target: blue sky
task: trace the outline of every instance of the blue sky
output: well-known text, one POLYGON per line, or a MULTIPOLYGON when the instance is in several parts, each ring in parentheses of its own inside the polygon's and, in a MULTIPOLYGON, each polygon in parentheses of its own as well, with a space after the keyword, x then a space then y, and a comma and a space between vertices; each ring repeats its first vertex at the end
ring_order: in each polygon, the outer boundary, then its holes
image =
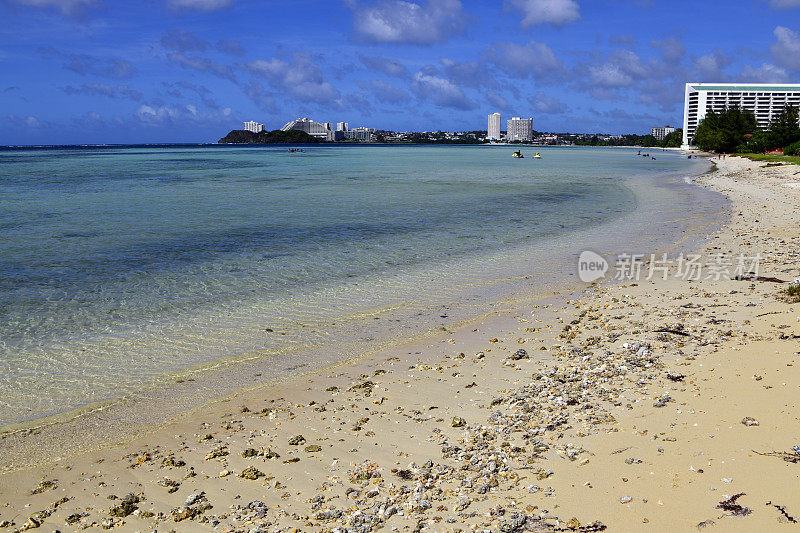
POLYGON ((800 82, 800 0, 670 1, 644 0, 326 0, 295 1, 249 0, 0 0, 0 144, 183 142, 213 142, 245 120, 257 120, 274 130, 297 116, 395 130, 485 130, 487 113, 534 117, 534 128, 541 131, 646 133, 652 125, 681 123, 684 83, 731 81, 800 82))

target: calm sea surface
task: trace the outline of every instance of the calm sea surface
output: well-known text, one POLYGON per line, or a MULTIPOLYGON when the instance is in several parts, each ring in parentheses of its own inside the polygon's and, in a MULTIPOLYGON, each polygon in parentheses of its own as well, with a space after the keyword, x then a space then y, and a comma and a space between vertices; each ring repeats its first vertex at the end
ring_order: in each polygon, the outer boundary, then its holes
POLYGON ((585 247, 609 253, 622 244, 638 243, 644 253, 689 231, 685 216, 690 209, 719 210, 720 200, 681 179, 705 170, 704 163, 657 151, 655 160, 637 157, 634 149, 524 148, 527 159, 515 160, 509 147, 356 146, 313 146, 293 155, 283 146, 159 146, 0 149, 0 425, 44 416, 123 396, 176 379, 174 375, 255 360, 278 375, 304 365, 335 362, 373 345, 487 311, 485 302, 502 294, 538 290, 559 279, 574 278, 571 260, 585 247))

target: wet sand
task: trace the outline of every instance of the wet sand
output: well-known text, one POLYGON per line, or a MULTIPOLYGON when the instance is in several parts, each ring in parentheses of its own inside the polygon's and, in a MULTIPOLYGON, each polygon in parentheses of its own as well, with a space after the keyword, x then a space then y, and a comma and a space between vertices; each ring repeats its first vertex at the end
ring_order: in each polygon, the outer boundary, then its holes
MULTIPOLYGON (((784 282, 800 275, 800 191, 795 186, 800 166, 769 167, 737 157, 718 161, 718 171, 699 178, 704 185, 730 196, 732 220, 699 252, 707 259, 718 253, 763 255, 759 273, 765 279, 662 279, 599 283, 575 294, 557 294, 540 301, 521 302, 452 331, 378 352, 356 363, 294 378, 278 386, 255 388, 187 412, 182 418, 126 442, 0 474, 0 521, 8 530, 110 528, 118 530, 323 531, 419 530, 438 531, 603 531, 687 530, 750 531, 797 527, 800 511, 796 488, 800 486, 799 417, 794 406, 800 394, 800 304, 787 301, 784 282)), ((37 439, 36 433, 2 439, 6 451, 14 438, 37 439)))

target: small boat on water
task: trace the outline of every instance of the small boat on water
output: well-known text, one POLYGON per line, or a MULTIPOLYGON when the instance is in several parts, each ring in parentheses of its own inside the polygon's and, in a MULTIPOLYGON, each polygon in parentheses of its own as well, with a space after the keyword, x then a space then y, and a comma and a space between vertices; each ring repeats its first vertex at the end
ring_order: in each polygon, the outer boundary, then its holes
POLYGON ((522 151, 517 150, 517 151, 513 153, 513 157, 516 158, 524 158, 524 155, 520 152, 522 151))
POLYGON ((536 159, 540 159, 541 157, 541 155, 537 152, 536 154, 535 152, 534 158, 536 159))

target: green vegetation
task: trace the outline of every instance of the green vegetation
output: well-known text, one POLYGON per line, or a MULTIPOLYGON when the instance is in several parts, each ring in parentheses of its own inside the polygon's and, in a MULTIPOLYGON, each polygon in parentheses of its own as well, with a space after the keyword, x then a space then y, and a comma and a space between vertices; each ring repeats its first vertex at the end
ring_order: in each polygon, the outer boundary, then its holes
POLYGON ((417 132, 413 133, 408 137, 407 142, 415 144, 482 144, 485 140, 477 138, 476 132, 470 132, 457 138, 448 138, 447 133, 439 131, 441 132, 425 132, 421 133, 417 132))
POLYGON ((711 111, 699 125, 694 137, 694 143, 703 150, 724 153, 756 154, 778 149, 783 150, 785 155, 796 155, 800 149, 800 125, 797 108, 787 106, 772 122, 767 130, 757 129, 756 119, 752 112, 734 107, 719 113, 711 111))
POLYGON ((645 135, 627 134, 617 138, 603 139, 596 135, 585 138, 578 138, 574 140, 574 144, 586 146, 628 146, 659 147, 663 148, 672 147, 680 147, 682 143, 683 130, 679 129, 674 132, 667 135, 661 142, 651 135, 645 135))
POLYGON ((800 302, 800 284, 791 284, 786 291, 790 301, 795 302, 800 302))
POLYGON ((296 144, 325 142, 300 130, 291 130, 287 131, 275 130, 268 132, 255 133, 245 130, 233 130, 217 142, 222 143, 259 143, 268 144, 281 143, 296 144))
POLYGON ((796 156, 800 155, 800 140, 799 140, 789 145, 784 148, 784 155, 789 156, 796 156))
POLYGON ((694 136, 694 142, 701 150, 714 152, 727 153, 734 152, 738 146, 742 144, 746 135, 751 135, 756 131, 757 123, 754 114, 746 110, 742 110, 737 107, 727 108, 723 113, 709 112, 699 125, 694 136))
POLYGON ((796 156, 777 155, 758 153, 741 153, 740 156, 745 157, 751 160, 759 162, 764 162, 775 165, 781 163, 797 165, 800 165, 800 157, 796 156))

